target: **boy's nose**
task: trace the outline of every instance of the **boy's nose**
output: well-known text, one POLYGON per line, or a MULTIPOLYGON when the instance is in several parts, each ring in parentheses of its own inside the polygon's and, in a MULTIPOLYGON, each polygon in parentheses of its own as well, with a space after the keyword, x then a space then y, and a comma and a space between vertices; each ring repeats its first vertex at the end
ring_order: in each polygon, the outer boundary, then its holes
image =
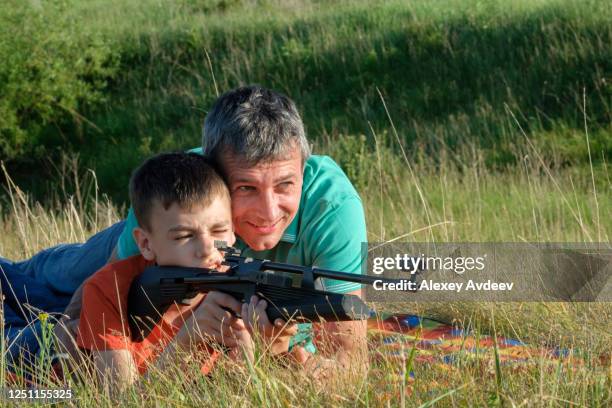
POLYGON ((210 257, 213 253, 215 249, 214 244, 214 239, 213 241, 210 237, 204 236, 200 239, 199 247, 197 248, 196 255, 199 258, 205 258, 210 257))

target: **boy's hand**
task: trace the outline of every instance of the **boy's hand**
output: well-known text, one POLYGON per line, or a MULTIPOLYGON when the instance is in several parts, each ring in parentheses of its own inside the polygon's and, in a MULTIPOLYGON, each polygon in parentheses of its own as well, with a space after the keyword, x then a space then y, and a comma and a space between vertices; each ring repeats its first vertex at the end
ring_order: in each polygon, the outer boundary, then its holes
POLYGON ((237 325, 243 326, 241 329, 236 329, 232 328, 234 336, 237 344, 229 350, 228 355, 232 360, 237 361, 243 361, 247 358, 250 362, 254 362, 254 343, 250 333, 245 326, 242 319, 238 319, 237 325))
POLYGON ((286 353, 288 350, 290 338, 297 333, 297 323, 288 323, 281 319, 277 319, 273 324, 270 322, 266 313, 267 301, 258 299, 256 296, 252 296, 249 303, 242 304, 241 311, 241 315, 248 330, 252 336, 259 335, 267 346, 267 351, 274 355, 286 353))
POLYGON ((185 323, 177 335, 177 341, 184 346, 194 342, 201 342, 205 340, 211 340, 232 349, 246 342, 243 332, 247 330, 239 317, 235 316, 241 312, 241 303, 231 296, 220 292, 213 291, 208 293, 203 301, 193 312, 191 316, 185 323))

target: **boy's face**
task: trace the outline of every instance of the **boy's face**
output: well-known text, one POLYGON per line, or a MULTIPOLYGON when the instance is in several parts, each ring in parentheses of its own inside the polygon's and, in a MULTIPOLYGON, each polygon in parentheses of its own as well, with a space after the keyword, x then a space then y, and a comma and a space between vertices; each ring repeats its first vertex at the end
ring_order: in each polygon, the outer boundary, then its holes
POLYGON ((181 208, 178 204, 172 204, 166 211, 158 201, 154 205, 150 214, 150 220, 151 231, 147 231, 141 228, 134 229, 134 236, 142 254, 145 259, 155 261, 159 265, 214 268, 219 269, 223 259, 222 255, 214 246, 214 240, 223 240, 232 246, 236 240, 233 232, 230 201, 226 198, 218 197, 208 206, 197 205, 190 209, 181 208))

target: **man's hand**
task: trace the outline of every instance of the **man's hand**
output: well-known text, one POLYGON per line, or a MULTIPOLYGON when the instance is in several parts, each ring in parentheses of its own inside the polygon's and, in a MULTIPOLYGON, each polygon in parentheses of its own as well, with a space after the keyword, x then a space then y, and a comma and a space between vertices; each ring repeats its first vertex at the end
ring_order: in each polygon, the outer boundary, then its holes
POLYGON ((315 354, 311 354, 302 347, 294 346, 289 356, 291 361, 295 362, 303 368, 303 374, 321 384, 329 385, 329 381, 333 379, 343 381, 347 375, 354 378, 363 378, 367 370, 368 365, 367 346, 365 339, 367 328, 365 321, 349 321, 347 322, 332 322, 313 324, 315 335, 315 343, 319 352, 315 354))
MULTIPOLYGON (((356 320, 354 321, 333 321, 313 324, 314 336, 314 342, 319 352, 316 356, 312 356, 304 365, 307 371, 312 372, 316 379, 317 373, 321 376, 326 377, 332 372, 354 375, 361 379, 369 365, 367 351, 367 320, 356 320)), ((348 293, 361 297, 361 290, 348 293)))
MULTIPOLYGON (((350 364, 361 363, 367 353, 367 320, 356 320, 352 321, 332 321, 313 324, 313 328, 315 333, 315 344, 320 352, 327 357, 335 357, 343 364, 350 364)), ((347 294, 361 297, 361 289, 353 292, 347 294)))
MULTIPOLYGON (((362 320, 354 321, 333 321, 322 323, 313 323, 314 339, 318 352, 314 355, 308 352, 303 348, 298 346, 293 348, 290 354, 291 359, 303 367, 305 375, 318 381, 324 383, 332 378, 339 379, 347 375, 362 378, 368 367, 367 344, 367 321, 362 320)), ((362 291, 358 290, 348 294, 360 296, 362 291)))
POLYGON ((274 355, 279 355, 288 351, 289 344, 291 337, 297 333, 297 323, 288 323, 281 319, 277 319, 273 324, 270 322, 266 313, 267 301, 258 299, 256 296, 252 296, 248 304, 243 304, 241 310, 241 316, 243 317, 246 327, 253 336, 259 336, 263 341, 266 346, 266 351, 274 355))

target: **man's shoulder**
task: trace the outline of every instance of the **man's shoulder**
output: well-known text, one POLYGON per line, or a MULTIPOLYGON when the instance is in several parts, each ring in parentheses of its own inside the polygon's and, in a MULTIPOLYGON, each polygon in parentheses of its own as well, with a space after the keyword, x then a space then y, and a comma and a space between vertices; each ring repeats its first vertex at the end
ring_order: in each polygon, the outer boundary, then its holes
POLYGON ((307 161, 304 170, 304 176, 302 194, 302 198, 307 205, 316 204, 312 202, 322 200, 333 204, 337 204, 347 199, 360 199, 359 195, 353 185, 339 165, 330 156, 311 155, 307 161))
MULTIPOLYGON (((314 256, 320 256, 343 248, 351 253, 355 251, 354 246, 358 246, 366 240, 365 216, 362 202, 356 190, 338 164, 326 156, 313 156, 305 168, 304 182, 305 186, 302 193, 302 202, 299 215, 297 231, 297 241, 301 241, 312 250, 314 256)), ((341 267, 347 270, 345 265, 328 259, 329 263, 324 266, 332 269, 341 267)), ((320 264, 320 260, 312 259, 320 264)))
POLYGON ((142 273, 147 266, 152 264, 140 255, 136 255, 131 257, 108 264, 100 269, 85 282, 85 289, 90 288, 95 288, 99 291, 110 296, 118 293, 127 293, 133 280, 142 273))

